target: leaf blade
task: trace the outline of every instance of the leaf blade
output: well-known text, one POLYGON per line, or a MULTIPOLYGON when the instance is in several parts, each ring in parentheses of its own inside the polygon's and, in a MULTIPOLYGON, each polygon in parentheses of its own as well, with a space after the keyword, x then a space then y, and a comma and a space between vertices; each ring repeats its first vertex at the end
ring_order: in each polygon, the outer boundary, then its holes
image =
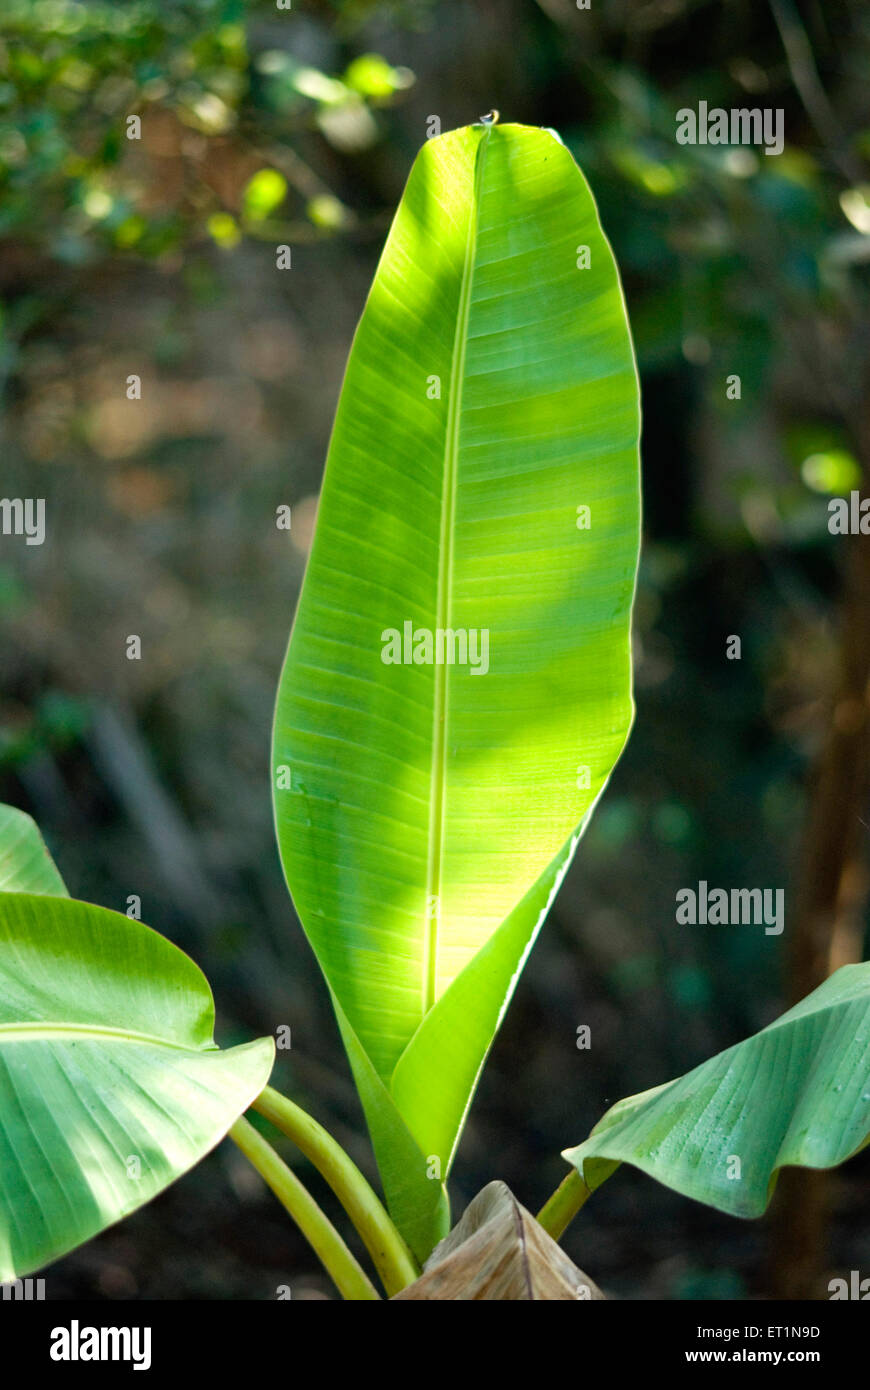
POLYGON ((273 764, 290 773, 290 787, 275 790, 276 831, 288 886, 326 978, 356 1038, 427 1153, 453 1152, 471 1090, 541 916, 534 893, 567 843, 574 843, 624 744, 632 718, 629 631, 639 536, 638 385, 621 288, 591 193, 566 148, 548 132, 522 126, 478 126, 427 142, 414 165, 355 338, 331 439, 313 546, 276 702, 273 764), (440 1066, 438 1104, 426 1115, 426 1078, 436 1074, 428 1041, 452 1016, 451 992, 513 913, 510 951, 490 950, 489 1023, 440 1066), (458 662, 384 662, 388 632, 399 635, 404 659, 406 628, 477 635, 477 655, 458 662), (591 268, 578 270, 579 242, 591 247, 591 268), (592 530, 578 528, 580 505, 591 507, 592 530))
POLYGON ((332 997, 338 1022, 370 1133, 388 1206, 393 1219, 413 1252, 422 1261, 449 1230, 450 1220, 449 1203, 443 1182, 430 1171, 429 1155, 418 1144, 390 1092, 384 1084, 354 1032, 338 1000, 332 997))
POLYGON ((141 923, 69 898, 2 892, 0 910, 0 1281, 25 1275, 60 1256, 151 1199, 212 1149, 267 1082, 275 1050, 269 1038, 221 1052, 212 1040, 213 1002, 205 977, 183 953, 141 923))
POLYGON ((51 858, 36 824, 28 814, 6 804, 0 804, 0 891, 18 891, 67 896, 67 891, 62 879, 51 858))
POLYGON ((736 1216, 756 1218, 766 1209, 782 1166, 833 1167, 863 1148, 870 1135, 870 963, 841 967, 822 986, 762 1031, 705 1062, 682 1077, 612 1106, 584 1143, 562 1152, 591 1189, 601 1184, 618 1162, 628 1162, 680 1193, 736 1216))

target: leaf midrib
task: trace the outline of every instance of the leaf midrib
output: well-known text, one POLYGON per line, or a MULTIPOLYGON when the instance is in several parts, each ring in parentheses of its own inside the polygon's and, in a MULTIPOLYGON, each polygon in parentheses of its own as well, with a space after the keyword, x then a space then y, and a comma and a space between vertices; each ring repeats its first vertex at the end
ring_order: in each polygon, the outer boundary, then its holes
MULTIPOLYGON (((453 347, 445 438, 439 548, 439 566, 435 630, 449 627, 450 598, 452 589, 454 524, 456 501, 457 462, 468 326, 476 248, 480 191, 491 128, 485 128, 475 150, 474 185, 466 239, 465 255, 453 347)), ((435 1004, 439 937, 441 921, 441 887, 446 773, 447 667, 436 663, 434 667, 433 734, 432 778, 430 791, 429 836, 425 907, 427 915, 423 972, 422 1013, 424 1018, 435 1004)))
POLYGON ((187 1054, 220 1050, 214 1044, 201 1046, 179 1043, 157 1036, 115 1027, 61 1022, 53 1023, 34 1022, 28 1023, 0 1024, 0 1047, 5 1042, 19 1042, 64 1040, 72 1036, 89 1040, 103 1041, 108 1040, 144 1044, 183 1052, 187 1054))

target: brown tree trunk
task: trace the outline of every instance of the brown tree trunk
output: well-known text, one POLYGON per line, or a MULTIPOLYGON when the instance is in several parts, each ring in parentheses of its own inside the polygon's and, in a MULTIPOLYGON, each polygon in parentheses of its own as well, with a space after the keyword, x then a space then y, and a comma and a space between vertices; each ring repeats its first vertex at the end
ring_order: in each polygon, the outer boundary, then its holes
MULTIPOLYGON (((868 882, 870 771, 870 535, 851 536, 841 614, 837 682, 824 741, 814 774, 799 877, 797 913, 786 956, 788 1003, 794 1004, 821 984, 838 966, 860 960, 868 882)), ((824 1297, 827 1214, 831 1193, 828 1173, 786 1169, 781 1175, 772 1215, 769 1284, 773 1297, 796 1299, 824 1297)), ((866 497, 870 468, 870 391, 860 441, 866 497)))

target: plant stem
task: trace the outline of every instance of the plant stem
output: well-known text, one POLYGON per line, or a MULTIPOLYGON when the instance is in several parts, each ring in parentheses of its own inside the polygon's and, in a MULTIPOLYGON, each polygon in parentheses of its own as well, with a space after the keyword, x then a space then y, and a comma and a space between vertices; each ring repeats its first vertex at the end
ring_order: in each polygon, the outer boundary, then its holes
POLYGON ((318 1256, 344 1299, 357 1301, 380 1301, 377 1291, 340 1235, 296 1176, 269 1144, 247 1120, 239 1118, 229 1131, 229 1135, 257 1170, 292 1217, 318 1256))
POLYGON ((576 1170, 572 1170, 548 1200, 537 1215, 537 1221, 555 1240, 559 1239, 592 1193, 576 1170))
POLYGON ((323 1127, 296 1104, 268 1085, 251 1106, 284 1133, 317 1168, 344 1207, 370 1254, 389 1297, 398 1292, 419 1277, 419 1267, 379 1199, 363 1175, 338 1143, 323 1127))

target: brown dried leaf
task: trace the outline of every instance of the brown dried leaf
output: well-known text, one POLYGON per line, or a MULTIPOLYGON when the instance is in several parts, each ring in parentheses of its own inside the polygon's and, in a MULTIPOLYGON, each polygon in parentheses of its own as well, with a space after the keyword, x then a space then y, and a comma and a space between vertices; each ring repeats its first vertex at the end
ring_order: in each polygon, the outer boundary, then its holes
POLYGON ((433 1251, 419 1279, 394 1297, 400 1300, 557 1300, 561 1301, 600 1300, 605 1297, 595 1284, 570 1261, 558 1244, 549 1236, 526 1209, 520 1205, 503 1182, 489 1183, 474 1199, 455 1228, 433 1251))

